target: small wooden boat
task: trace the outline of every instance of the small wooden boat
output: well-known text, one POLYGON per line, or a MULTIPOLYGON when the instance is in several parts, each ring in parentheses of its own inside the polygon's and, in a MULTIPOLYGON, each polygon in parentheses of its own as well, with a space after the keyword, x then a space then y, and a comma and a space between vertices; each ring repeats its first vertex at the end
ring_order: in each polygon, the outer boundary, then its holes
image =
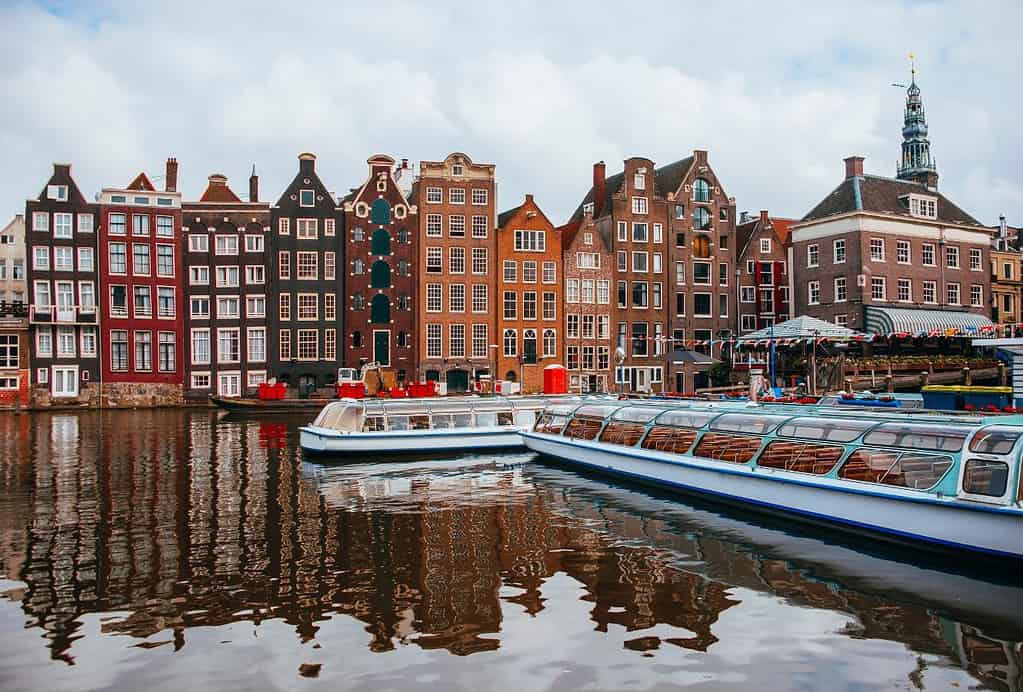
POLYGON ((1002 558, 1023 559, 1023 416, 960 416, 881 409, 848 410, 821 406, 806 408, 779 406, 751 408, 638 404, 631 402, 551 403, 531 430, 522 434, 527 448, 572 465, 774 513, 780 513, 911 544, 960 552, 967 551, 1002 558))
POLYGON ((327 404, 337 400, 322 398, 309 398, 305 399, 293 398, 281 399, 231 398, 211 396, 210 399, 214 405, 227 411, 238 413, 274 413, 303 412, 321 409, 327 404))
POLYGON ((532 428, 539 414, 552 399, 541 397, 452 397, 440 399, 386 400, 338 400, 327 404, 311 424, 300 429, 300 445, 306 452, 347 454, 356 453, 411 453, 468 449, 489 449, 522 447, 520 432, 532 428))

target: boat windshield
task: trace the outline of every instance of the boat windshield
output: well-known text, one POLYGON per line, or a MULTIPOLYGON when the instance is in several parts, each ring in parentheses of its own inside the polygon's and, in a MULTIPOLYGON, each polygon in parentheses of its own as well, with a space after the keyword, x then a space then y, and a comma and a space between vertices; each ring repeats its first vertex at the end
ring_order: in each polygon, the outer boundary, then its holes
POLYGON ((865 435, 864 444, 871 445, 906 448, 910 449, 952 452, 962 451, 965 439, 971 430, 969 427, 920 423, 897 423, 891 422, 878 425, 865 435))
POLYGON ((616 411, 619 407, 612 405, 599 405, 590 404, 580 406, 575 410, 574 415, 577 418, 583 418, 598 419, 602 420, 606 418, 616 411))
POLYGON ((359 404, 343 402, 337 402, 326 405, 313 422, 313 426, 345 432, 353 432, 361 429, 363 407, 359 404))
POLYGON ((644 424, 652 420, 662 413, 664 409, 648 407, 629 406, 620 408, 612 414, 612 420, 617 421, 637 423, 644 424))
POLYGON ((1010 453, 1023 432, 1023 428, 999 426, 993 426, 984 428, 977 432, 970 444, 970 452, 1004 455, 1010 453))
POLYGON ((825 419, 810 417, 801 417, 790 420, 780 427, 777 434, 781 436, 813 440, 840 442, 846 443, 854 440, 876 424, 874 421, 847 419, 825 419))
POLYGON ((657 417, 656 424, 660 426, 667 426, 697 429, 702 427, 718 415, 718 412, 709 411, 683 410, 669 410, 657 417))
POLYGON ((744 433, 765 434, 771 431, 787 420, 787 416, 741 413, 729 413, 720 416, 714 420, 710 427, 716 431, 739 432, 744 433))

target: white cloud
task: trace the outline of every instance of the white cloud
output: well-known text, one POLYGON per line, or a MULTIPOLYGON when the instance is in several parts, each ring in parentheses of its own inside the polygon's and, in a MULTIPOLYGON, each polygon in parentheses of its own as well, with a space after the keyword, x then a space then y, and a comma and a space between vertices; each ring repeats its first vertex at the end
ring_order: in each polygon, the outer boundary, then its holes
POLYGON ((868 172, 892 175, 899 150, 903 94, 887 84, 907 79, 905 53, 915 50, 943 191, 988 224, 1002 212, 1023 224, 1023 185, 1017 164, 1023 139, 1014 126, 1020 99, 1015 72, 1023 51, 1012 30, 1023 17, 1023 7, 1014 2, 988 3, 980 14, 970 2, 844 3, 810 8, 801 2, 689 4, 656 0, 625 16, 588 3, 414 4, 400 2, 269 4, 188 0, 146 5, 110 0, 59 17, 29 3, 0 8, 5 108, 0 113, 0 143, 5 155, 0 177, 0 204, 12 215, 41 187, 52 161, 70 160, 87 195, 105 185, 122 185, 143 168, 158 176, 166 155, 179 158, 185 195, 197 196, 210 172, 228 173, 239 189, 253 161, 261 172, 263 197, 274 198, 294 174, 298 151, 314 150, 322 178, 339 193, 362 182, 367 157, 377 151, 414 159, 439 159, 455 149, 498 165, 501 206, 510 206, 531 191, 556 222, 565 219, 589 186, 591 162, 604 159, 613 173, 625 157, 640 155, 664 164, 703 147, 739 208, 800 216, 839 182, 844 155, 865 154, 868 172))

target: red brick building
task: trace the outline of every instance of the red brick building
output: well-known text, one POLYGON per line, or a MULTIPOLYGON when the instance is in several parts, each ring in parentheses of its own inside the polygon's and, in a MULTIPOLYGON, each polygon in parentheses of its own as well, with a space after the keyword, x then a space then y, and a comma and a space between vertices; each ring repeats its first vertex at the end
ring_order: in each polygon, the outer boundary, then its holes
POLYGON ((792 316, 789 305, 789 277, 787 261, 787 247, 789 240, 789 227, 795 220, 769 216, 768 211, 762 210, 758 218, 737 225, 736 232, 738 259, 736 271, 735 303, 737 307, 738 334, 743 334, 761 329, 775 323, 785 321, 792 316))
POLYGON ((535 393, 543 390, 543 369, 549 365, 564 365, 562 327, 565 302, 562 290, 562 232, 555 227, 535 202, 532 195, 526 195, 522 204, 500 214, 498 218, 497 255, 501 260, 500 264, 498 329, 500 336, 496 371, 499 379, 520 383, 522 393, 535 393))
POLYGON ((185 271, 182 259, 181 196, 177 189, 177 160, 167 159, 165 189, 158 192, 146 174, 142 172, 124 188, 105 188, 100 192, 99 259, 99 281, 102 292, 104 308, 100 326, 100 340, 104 350, 102 361, 104 406, 175 404, 181 400, 184 375, 184 348, 183 279, 185 271))
POLYGON ((370 361, 395 369, 400 383, 414 377, 417 360, 414 341, 417 282, 415 275, 418 219, 416 206, 410 203, 394 178, 395 159, 379 154, 368 158, 369 175, 366 181, 343 199, 345 226, 345 277, 343 299, 348 312, 345 320, 344 365, 357 368, 370 361))

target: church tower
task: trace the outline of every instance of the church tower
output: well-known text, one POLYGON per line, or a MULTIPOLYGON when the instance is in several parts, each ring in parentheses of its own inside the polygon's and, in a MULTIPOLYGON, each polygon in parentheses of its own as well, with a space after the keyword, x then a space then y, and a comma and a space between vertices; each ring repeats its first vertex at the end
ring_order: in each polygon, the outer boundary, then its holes
POLYGON ((933 190, 937 189, 938 174, 935 163, 931 155, 925 114, 919 88, 915 81, 915 66, 911 66, 912 79, 907 91, 903 130, 902 157, 897 169, 897 178, 920 183, 933 190))

